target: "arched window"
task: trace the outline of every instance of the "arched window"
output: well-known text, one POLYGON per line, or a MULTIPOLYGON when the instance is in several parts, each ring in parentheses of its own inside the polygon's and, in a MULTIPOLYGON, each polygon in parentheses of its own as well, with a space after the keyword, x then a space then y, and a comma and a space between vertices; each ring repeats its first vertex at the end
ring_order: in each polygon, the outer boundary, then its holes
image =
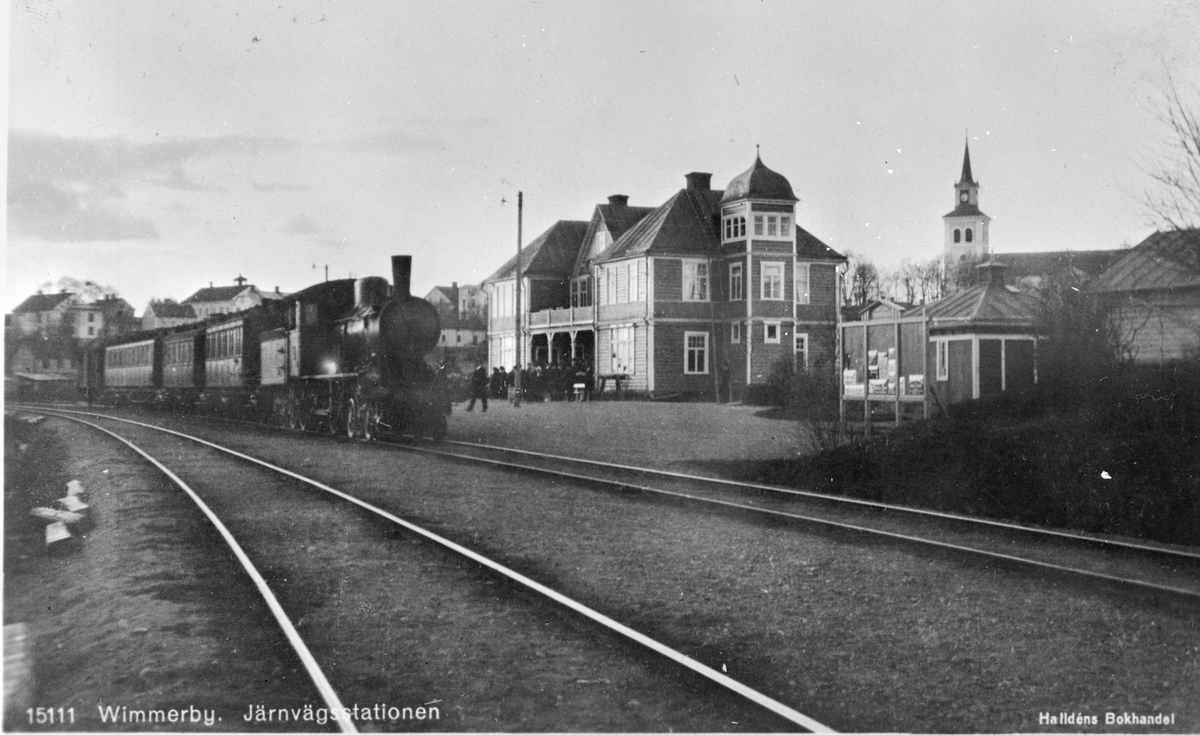
POLYGON ((965 230, 965 241, 969 243, 973 241, 973 229, 969 228, 965 230))
POLYGON ((959 229, 955 229, 953 233, 953 242, 958 244, 961 240, 961 232, 959 229))

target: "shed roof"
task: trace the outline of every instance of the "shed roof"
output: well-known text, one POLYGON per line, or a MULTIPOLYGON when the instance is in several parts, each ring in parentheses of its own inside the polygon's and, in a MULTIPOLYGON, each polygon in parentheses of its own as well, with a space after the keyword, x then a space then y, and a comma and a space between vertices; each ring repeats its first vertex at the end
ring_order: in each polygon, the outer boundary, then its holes
POLYGON ((1090 285, 1091 290, 1102 292, 1114 292, 1187 288, 1200 287, 1200 229, 1157 231, 1129 251, 1119 251, 1123 254, 1090 285))
POLYGON ((1033 293, 1019 291, 1004 285, 1002 280, 994 280, 970 287, 924 307, 930 322, 930 330, 973 328, 1003 328, 1026 331, 1034 328, 1040 301, 1033 293))
POLYGON ((1007 266, 1007 272, 1010 279, 1015 280, 1027 277, 1042 276, 1074 269, 1087 278, 1096 276, 1129 251, 1125 250, 1088 250, 1080 251, 1025 252, 1021 253, 994 253, 993 257, 1007 266))

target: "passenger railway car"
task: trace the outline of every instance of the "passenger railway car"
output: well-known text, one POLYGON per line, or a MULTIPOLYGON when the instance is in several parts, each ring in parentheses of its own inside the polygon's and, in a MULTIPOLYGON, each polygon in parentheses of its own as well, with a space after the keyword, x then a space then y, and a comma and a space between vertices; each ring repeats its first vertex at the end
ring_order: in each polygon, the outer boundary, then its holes
POLYGON ((443 437, 449 405, 440 374, 428 361, 441 330, 435 307, 410 293, 411 257, 393 257, 394 288, 382 277, 322 282, 278 301, 268 302, 243 312, 215 316, 203 322, 133 335, 105 343, 85 359, 82 376, 90 398, 113 403, 136 402, 238 415, 300 429, 317 428, 370 438, 388 432, 443 437))

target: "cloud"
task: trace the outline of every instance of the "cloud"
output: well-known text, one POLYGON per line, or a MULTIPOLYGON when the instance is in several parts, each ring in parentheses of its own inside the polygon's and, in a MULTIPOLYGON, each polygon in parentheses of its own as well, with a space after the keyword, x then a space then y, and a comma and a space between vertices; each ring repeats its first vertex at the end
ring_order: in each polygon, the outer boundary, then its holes
POLYGON ((255 154, 293 145, 286 139, 263 136, 227 136, 187 139, 163 139, 134 145, 123 137, 75 138, 17 129, 9 130, 9 167, 8 194, 10 231, 56 242, 156 239, 160 236, 152 220, 127 213, 122 203, 131 189, 148 187, 179 191, 212 190, 189 177, 184 165, 191 160, 219 155, 255 154))
POLYGON ((391 130, 375 134, 362 136, 335 144, 342 150, 354 153, 382 153, 392 155, 404 155, 445 150, 447 146, 442 140, 391 130))
POLYGON ((297 214, 290 218, 280 227, 279 231, 284 234, 293 235, 306 235, 315 234, 320 231, 316 223, 309 216, 302 214, 297 214))
POLYGON ((251 184, 253 188, 261 192, 270 193, 277 191, 289 191, 294 192, 311 190, 313 188, 309 185, 297 184, 271 183, 264 183, 252 180, 251 184))
POLYGON ((52 242, 78 242, 159 239, 159 232, 152 220, 127 214, 101 202, 86 201, 79 196, 48 183, 32 181, 18 182, 10 181, 8 192, 8 218, 10 231, 52 242))

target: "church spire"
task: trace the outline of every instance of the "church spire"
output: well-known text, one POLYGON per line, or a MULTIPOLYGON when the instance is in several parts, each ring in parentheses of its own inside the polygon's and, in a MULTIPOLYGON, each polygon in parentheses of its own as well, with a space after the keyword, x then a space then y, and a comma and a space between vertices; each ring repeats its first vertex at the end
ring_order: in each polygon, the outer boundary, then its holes
POLYGON ((958 183, 960 186, 965 185, 973 187, 977 187, 978 185, 973 178, 971 167, 969 151, 969 141, 965 141, 964 146, 964 155, 961 178, 958 183))

